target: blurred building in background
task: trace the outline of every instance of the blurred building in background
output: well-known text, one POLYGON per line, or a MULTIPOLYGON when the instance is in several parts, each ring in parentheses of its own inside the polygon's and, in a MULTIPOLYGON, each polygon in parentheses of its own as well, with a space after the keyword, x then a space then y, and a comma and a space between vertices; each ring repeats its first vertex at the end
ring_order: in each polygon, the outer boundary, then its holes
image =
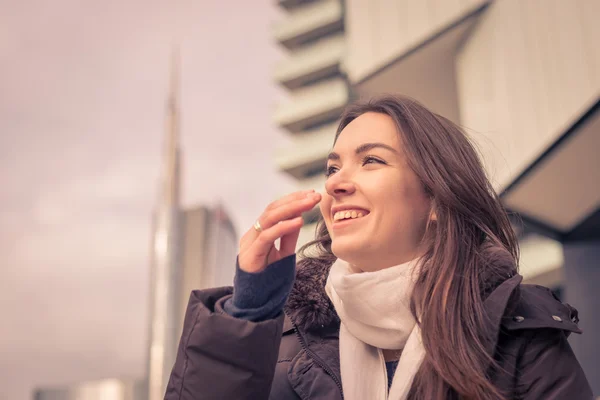
MULTIPOLYGON (((275 80, 289 91, 289 101, 276 107, 274 118, 276 124, 289 132, 292 143, 290 147, 280 149, 275 156, 277 167, 297 179, 299 190, 323 188, 324 181, 325 159, 331 147, 336 127, 336 123, 341 111, 350 100, 351 89, 346 77, 342 70, 342 64, 347 48, 343 4, 340 0, 325 0, 321 1, 279 1, 279 5, 288 11, 286 17, 275 25, 273 31, 276 40, 288 51, 288 55, 275 67, 275 80)), ((308 225, 301 232, 299 243, 304 243, 314 237, 314 222, 318 216, 318 206, 304 217, 308 225)))
POLYGON ((182 330, 186 307, 192 290, 233 285, 238 241, 233 223, 221 204, 212 207, 200 206, 183 209, 180 199, 181 176, 179 135, 178 74, 178 54, 173 59, 170 94, 167 106, 167 126, 157 205, 154 211, 152 227, 151 254, 149 338, 147 352, 147 376, 140 380, 110 379, 80 383, 61 388, 41 388, 34 391, 34 400, 162 400, 175 359, 178 344, 182 330))
POLYGON ((234 226, 221 205, 211 208, 200 206, 188 209, 183 209, 180 202, 180 168, 178 82, 178 58, 175 54, 172 67, 171 90, 167 107, 167 134, 164 148, 165 152, 157 204, 153 220, 153 231, 151 248, 150 335, 148 350, 148 400, 162 400, 175 359, 178 343, 182 330, 186 307, 192 290, 219 286, 232 285, 235 271, 235 260, 237 252, 237 237, 234 226))
MULTIPOLYGON (((201 206, 186 209, 176 208, 174 227, 172 232, 173 254, 169 254, 169 248, 154 245, 152 249, 155 260, 152 264, 151 285, 150 332, 150 344, 148 350, 148 399, 163 399, 170 372, 174 363, 179 339, 181 335, 185 313, 191 291, 206 288, 232 285, 235 272, 235 262, 237 251, 237 238, 233 224, 220 204, 212 208, 201 206), (165 259, 172 259, 170 264, 157 262, 165 259)), ((154 223, 155 244, 158 236, 162 234, 158 223, 154 223)), ((162 207, 158 205, 157 212, 162 207)))
POLYGON ((211 208, 199 206, 182 211, 182 224, 180 230, 182 234, 182 257, 179 268, 182 274, 179 304, 180 308, 177 339, 179 339, 183 325, 184 315, 189 299, 190 294, 193 290, 232 285, 235 272, 235 264, 238 246, 238 242, 234 226, 221 205, 211 208))
POLYGON ((67 387, 61 388, 49 388, 36 390, 33 396, 33 400, 142 400, 147 398, 146 393, 146 383, 142 380, 112 379, 105 379, 96 381, 84 382, 67 387))
MULTIPOLYGON (((274 112, 274 122, 289 133, 293 145, 277 152, 275 158, 278 168, 296 178, 301 189, 323 189, 326 156, 333 143, 336 120, 345 104, 352 100, 384 93, 399 93, 413 97, 430 108, 465 127, 481 151, 489 174, 506 207, 520 216, 523 222, 515 223, 522 249, 521 272, 527 282, 545 285, 557 290, 564 299, 579 309, 584 335, 571 335, 571 343, 596 393, 600 395, 600 317, 600 296, 597 289, 600 285, 600 195, 600 121, 600 26, 595 19, 600 13, 600 2, 591 0, 558 1, 536 0, 521 1, 447 0, 418 1, 409 0, 277 0, 285 15, 273 28, 273 37, 288 53, 275 68, 275 81, 289 91, 289 99, 274 112)), ((308 218, 300 239, 299 246, 314 236, 314 221, 319 214, 316 208, 308 218)))

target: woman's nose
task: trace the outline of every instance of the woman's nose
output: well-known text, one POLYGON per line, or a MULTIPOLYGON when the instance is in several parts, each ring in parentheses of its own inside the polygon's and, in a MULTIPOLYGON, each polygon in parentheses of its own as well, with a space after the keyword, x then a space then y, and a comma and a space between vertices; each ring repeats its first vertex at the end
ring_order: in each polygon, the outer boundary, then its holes
POLYGON ((333 175, 328 178, 325 185, 325 189, 330 196, 336 196, 352 194, 356 189, 354 182, 347 176, 343 175, 340 171, 333 175))

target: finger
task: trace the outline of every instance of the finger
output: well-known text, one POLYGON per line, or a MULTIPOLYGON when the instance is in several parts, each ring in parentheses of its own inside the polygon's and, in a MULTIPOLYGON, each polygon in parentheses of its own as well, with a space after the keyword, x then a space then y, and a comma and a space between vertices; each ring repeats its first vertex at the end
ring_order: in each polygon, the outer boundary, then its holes
POLYGON ((254 228, 252 228, 246 232, 241 238, 239 242, 240 251, 241 250, 242 250, 254 240, 256 236, 256 232, 254 228))
MULTIPOLYGON (((321 195, 312 190, 307 190, 293 193, 273 202, 269 205, 258 219, 263 231, 284 220, 291 219, 301 215, 300 214, 313 208, 320 199, 321 195), (272 214, 273 210, 276 213, 272 214)), ((242 237, 239 243, 240 249, 251 244, 257 238, 260 233, 252 226, 242 237)))
POLYGON ((264 219, 261 215, 257 220, 260 225, 261 229, 258 231, 254 225, 244 234, 240 241, 240 249, 251 244, 257 238, 260 233, 274 224, 266 225, 266 223, 260 221, 264 221, 264 219))
POLYGON ((290 220, 283 221, 268 229, 263 231, 252 244, 249 249, 257 260, 264 259, 274 244, 275 240, 284 236, 292 233, 295 231, 299 231, 303 223, 302 217, 298 217, 290 220))
POLYGON ((267 229, 282 221, 298 217, 304 212, 306 212, 314 208, 317 203, 322 199, 319 193, 313 193, 304 198, 286 203, 276 208, 264 213, 259 219, 260 222, 263 229, 267 229))
POLYGON ((280 253, 282 257, 286 257, 294 253, 295 253, 297 244, 301 229, 296 230, 281 237, 280 246, 280 253))
POLYGON ((299 200, 305 198, 316 191, 312 190, 305 190, 303 191, 299 191, 291 193, 283 197, 276 200, 271 203, 266 207, 265 212, 279 207, 284 204, 288 203, 295 200, 299 200))

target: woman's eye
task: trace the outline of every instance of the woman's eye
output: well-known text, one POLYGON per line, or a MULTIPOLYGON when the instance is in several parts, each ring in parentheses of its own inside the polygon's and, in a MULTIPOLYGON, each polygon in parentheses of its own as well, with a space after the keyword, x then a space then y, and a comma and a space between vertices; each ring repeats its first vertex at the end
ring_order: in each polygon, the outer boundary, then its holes
MULTIPOLYGON (((386 164, 386 162, 382 160, 372 156, 366 156, 366 157, 362 159, 362 165, 372 164, 376 163, 377 164, 386 164)), ((333 174, 337 172, 339 168, 335 166, 330 166, 326 168, 325 176, 328 177, 333 174)))
POLYGON ((326 177, 328 177, 337 171, 337 167, 333 166, 328 166, 330 167, 327 167, 325 174, 326 177))
POLYGON ((377 158, 370 156, 368 156, 363 159, 363 165, 374 163, 385 164, 385 162, 384 161, 377 158))

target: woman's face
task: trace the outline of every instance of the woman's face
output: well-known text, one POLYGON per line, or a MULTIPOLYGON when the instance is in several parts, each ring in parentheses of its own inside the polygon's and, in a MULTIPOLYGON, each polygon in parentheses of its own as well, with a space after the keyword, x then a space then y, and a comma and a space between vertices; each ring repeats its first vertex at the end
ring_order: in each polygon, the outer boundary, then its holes
POLYGON ((409 261, 421 255, 420 243, 425 231, 430 212, 431 202, 414 172, 407 166, 399 133, 391 117, 384 114, 370 112, 361 115, 346 126, 339 136, 327 163, 328 176, 325 187, 326 191, 320 204, 321 211, 332 240, 332 251, 336 256, 365 271, 375 271, 409 261))

